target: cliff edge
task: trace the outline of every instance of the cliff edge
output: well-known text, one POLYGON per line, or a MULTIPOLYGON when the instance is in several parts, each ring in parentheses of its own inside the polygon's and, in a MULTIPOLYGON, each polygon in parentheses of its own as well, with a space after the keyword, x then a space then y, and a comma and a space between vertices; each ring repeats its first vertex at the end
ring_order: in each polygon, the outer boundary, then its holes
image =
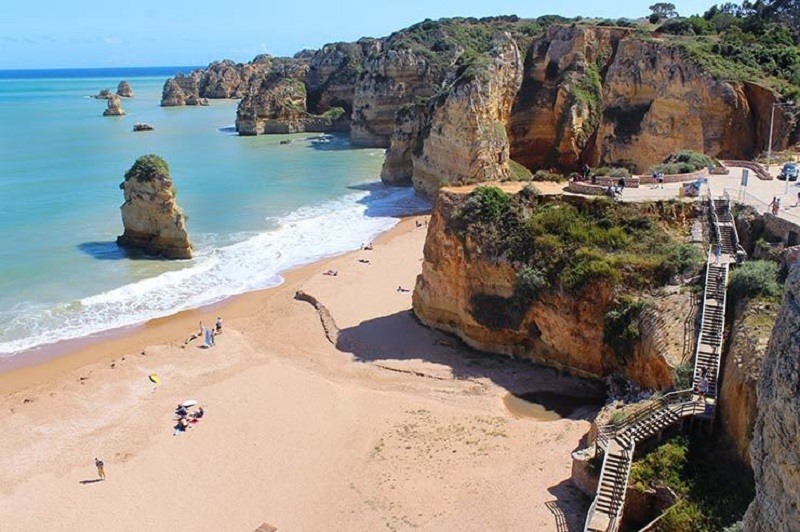
POLYGON ((800 520, 800 332, 800 267, 795 265, 786 282, 786 293, 767 350, 757 391, 758 397, 758 411, 751 448, 751 455, 756 483, 756 496, 745 515, 744 529, 750 531, 775 531, 784 532, 797 531, 800 520))

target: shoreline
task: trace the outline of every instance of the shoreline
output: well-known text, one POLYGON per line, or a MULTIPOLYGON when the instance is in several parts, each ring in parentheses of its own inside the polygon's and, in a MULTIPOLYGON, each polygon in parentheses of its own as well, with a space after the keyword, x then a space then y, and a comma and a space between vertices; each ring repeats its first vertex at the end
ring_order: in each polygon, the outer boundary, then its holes
POLYGON ((501 523, 504 529, 558 530, 560 522, 579 527, 590 501, 570 483, 571 453, 588 430, 597 408, 590 402, 567 415, 546 420, 520 417, 506 408, 504 398, 538 392, 589 398, 598 392, 597 385, 531 363, 476 353, 446 333, 422 326, 413 316, 410 292, 419 273, 427 231, 414 225, 422 216, 405 219, 375 240, 374 250, 353 251, 287 272, 283 285, 233 297, 219 306, 188 311, 95 343, 45 363, 0 375, 0 384, 17 392, 0 395, 0 521, 12 530, 88 530, 101 521, 108 531, 127 531, 132 527, 169 531, 179 517, 182 528, 194 530, 253 530, 267 522, 280 530, 481 529, 488 523, 501 523), (183 343, 201 319, 210 326, 219 313, 224 319, 223 333, 210 350, 183 343), (206 411, 202 421, 183 433, 176 432, 175 405, 191 398, 206 411), (330 341, 315 307, 293 297, 300 289, 326 305, 340 332, 330 341), (93 458, 105 461, 106 481, 97 479, 93 458), (194 498, 215 502, 186 509, 188 489, 194 498), (337 269, 337 277, 321 275, 326 269, 337 269))
MULTIPOLYGON (((298 283, 313 276, 317 270, 323 269, 337 259, 356 255, 360 250, 352 250, 293 268, 279 274, 283 280, 279 285, 234 295, 217 302, 181 311, 136 325, 105 331, 87 336, 56 342, 0 359, 0 395, 16 394, 30 388, 43 384, 90 365, 132 354, 147 346, 169 344, 185 340, 175 338, 175 328, 185 329, 187 337, 197 330, 198 322, 203 320, 207 324, 213 324, 217 315, 223 316, 223 320, 247 318, 255 307, 269 297, 279 297, 298 283)), ((381 245, 389 242, 394 238, 413 229, 412 220, 422 217, 428 219, 429 213, 399 216, 398 224, 374 237, 373 243, 381 245)))

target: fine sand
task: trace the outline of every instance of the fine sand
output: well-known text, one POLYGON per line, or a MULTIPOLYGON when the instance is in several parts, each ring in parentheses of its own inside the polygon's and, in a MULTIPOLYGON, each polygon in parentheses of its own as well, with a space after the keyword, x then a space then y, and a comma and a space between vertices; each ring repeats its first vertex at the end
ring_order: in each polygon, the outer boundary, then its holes
POLYGON ((252 531, 265 522, 283 531, 363 530, 580 530, 589 501, 570 485, 571 453, 588 430, 592 410, 586 407, 567 418, 548 422, 515 418, 504 409, 503 397, 509 392, 554 391, 586 395, 593 386, 532 365, 475 353, 450 336, 421 327, 410 314, 411 292, 397 292, 398 285, 411 290, 420 268, 425 231, 408 219, 377 241, 374 250, 355 252, 290 272, 281 287, 236 297, 214 308, 186 312, 113 337, 54 347, 59 356, 45 363, 0 373, 0 530, 141 530, 252 531), (205 408, 206 416, 186 433, 173 436, 175 404, 194 398, 205 408), (327 340, 316 308, 292 297, 301 289, 325 304, 341 330, 338 349, 327 340), (220 313, 226 324, 213 349, 201 349, 197 341, 183 345, 200 320, 211 325, 220 313), (107 481, 96 481, 95 456, 104 459, 107 481), (152 372, 161 376, 160 386, 149 382, 152 372), (339 270, 336 277, 321 274, 331 268, 339 270))

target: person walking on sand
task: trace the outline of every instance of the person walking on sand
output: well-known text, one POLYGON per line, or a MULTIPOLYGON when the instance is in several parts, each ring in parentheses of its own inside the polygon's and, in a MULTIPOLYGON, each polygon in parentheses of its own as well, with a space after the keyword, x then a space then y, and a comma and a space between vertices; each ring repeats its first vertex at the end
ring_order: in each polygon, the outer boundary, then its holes
POLYGON ((780 208, 780 200, 781 199, 776 196, 775 196, 769 206, 773 215, 777 216, 779 212, 780 208))
POLYGON ((223 322, 222 318, 218 316, 215 325, 216 333, 217 335, 222 334, 223 322))
POLYGON ((104 470, 104 462, 100 459, 96 457, 95 460, 95 465, 97 469, 98 476, 100 480, 105 480, 106 478, 104 470))

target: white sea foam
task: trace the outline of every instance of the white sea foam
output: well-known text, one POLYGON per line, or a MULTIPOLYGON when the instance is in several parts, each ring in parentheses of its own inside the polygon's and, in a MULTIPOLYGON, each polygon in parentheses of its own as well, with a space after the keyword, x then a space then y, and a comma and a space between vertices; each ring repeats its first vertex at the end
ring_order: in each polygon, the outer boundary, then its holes
MULTIPOLYGON (((168 272, 89 297, 48 308, 27 308, 6 322, 0 346, 0 356, 8 356, 57 341, 82 337, 117 328, 139 324, 154 318, 166 316, 182 310, 213 303, 230 296, 281 284, 280 271, 354 249, 395 225, 398 215, 422 212, 429 208, 429 204, 414 195, 413 189, 385 188, 376 184, 368 184, 339 199, 301 208, 285 217, 268 220, 275 229, 261 233, 241 234, 239 242, 215 248, 211 243, 202 244, 195 257, 185 268, 168 272)), ((200 242, 220 241, 212 236, 204 235, 200 242)))

